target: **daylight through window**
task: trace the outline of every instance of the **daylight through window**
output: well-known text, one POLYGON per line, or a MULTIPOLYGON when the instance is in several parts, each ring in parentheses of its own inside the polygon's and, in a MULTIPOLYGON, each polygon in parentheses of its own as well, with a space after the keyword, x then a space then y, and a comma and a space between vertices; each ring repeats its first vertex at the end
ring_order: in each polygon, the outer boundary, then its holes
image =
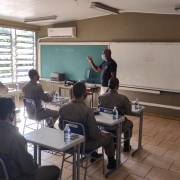
POLYGON ((35 32, 23 30, 18 30, 10 28, 4 28, 0 27, 0 81, 4 83, 8 83, 15 82, 25 81, 29 80, 28 75, 28 71, 36 66, 36 47, 35 36, 35 32))

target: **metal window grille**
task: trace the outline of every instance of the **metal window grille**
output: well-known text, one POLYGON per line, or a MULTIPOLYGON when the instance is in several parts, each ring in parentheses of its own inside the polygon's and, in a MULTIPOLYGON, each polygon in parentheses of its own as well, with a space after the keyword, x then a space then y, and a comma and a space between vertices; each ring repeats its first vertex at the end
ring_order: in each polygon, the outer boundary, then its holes
POLYGON ((35 32, 23 30, 19 30, 8 28, 1 28, 0 26, 0 81, 6 83, 26 81, 29 80, 28 73, 29 69, 36 68, 36 43, 35 32))

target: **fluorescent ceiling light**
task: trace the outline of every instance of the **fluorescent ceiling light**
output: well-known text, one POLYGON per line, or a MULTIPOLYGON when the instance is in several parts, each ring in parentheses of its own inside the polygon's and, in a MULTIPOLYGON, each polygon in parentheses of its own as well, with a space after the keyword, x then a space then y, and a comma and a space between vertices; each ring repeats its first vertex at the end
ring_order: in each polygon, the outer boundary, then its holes
POLYGON ((56 18, 58 17, 54 15, 54 16, 41 17, 35 18, 24 19, 25 24, 26 23, 29 23, 39 21, 50 21, 58 19, 56 18))
POLYGON ((92 2, 90 8, 98 10, 105 12, 107 12, 111 14, 120 14, 119 11, 119 9, 114 8, 103 4, 98 2, 92 2))
POLYGON ((180 5, 175 5, 175 6, 174 10, 179 11, 180 9, 180 5))

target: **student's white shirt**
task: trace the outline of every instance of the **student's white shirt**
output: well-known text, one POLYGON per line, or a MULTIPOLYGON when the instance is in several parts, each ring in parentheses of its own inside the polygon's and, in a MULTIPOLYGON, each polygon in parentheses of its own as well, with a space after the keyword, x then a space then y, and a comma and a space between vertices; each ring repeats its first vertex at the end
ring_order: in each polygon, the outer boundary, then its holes
POLYGON ((100 95, 105 94, 103 93, 107 93, 106 92, 108 88, 109 87, 105 87, 101 86, 101 88, 100 95))

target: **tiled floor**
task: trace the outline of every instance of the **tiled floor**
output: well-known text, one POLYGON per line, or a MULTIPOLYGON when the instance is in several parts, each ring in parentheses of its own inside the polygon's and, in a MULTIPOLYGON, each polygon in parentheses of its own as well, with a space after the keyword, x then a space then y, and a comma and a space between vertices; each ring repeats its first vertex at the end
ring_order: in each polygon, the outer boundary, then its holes
MULTIPOLYGON (((122 167, 112 174, 108 179, 115 180, 168 180, 180 180, 180 121, 178 121, 162 118, 144 115, 143 129, 143 139, 142 141, 143 149, 138 152, 133 158, 130 154, 137 148, 138 140, 139 119, 135 117, 128 116, 129 119, 133 121, 134 127, 133 132, 133 136, 131 141, 132 151, 127 153, 122 152, 122 167)), ((101 162, 98 162, 88 169, 87 176, 86 180, 100 179, 98 180, 106 179, 102 173, 101 162)), ((60 167, 61 165, 61 157, 50 154, 46 152, 42 152, 42 165, 50 165, 54 164, 60 167)), ((72 179, 72 167, 69 163, 65 163, 62 178, 63 180, 68 179, 68 180, 72 179)), ((19 117, 22 121, 18 125, 21 133, 23 126, 23 109, 21 109, 21 114, 20 112, 19 117)), ((84 170, 81 168, 81 179, 83 179, 84 170)), ((33 154, 33 149, 29 146, 29 152, 33 154)), ((105 164, 107 164, 107 157, 105 157, 105 164)), ((107 172, 106 166, 105 171, 107 172)), ((26 133, 30 131, 26 131, 26 133)))

